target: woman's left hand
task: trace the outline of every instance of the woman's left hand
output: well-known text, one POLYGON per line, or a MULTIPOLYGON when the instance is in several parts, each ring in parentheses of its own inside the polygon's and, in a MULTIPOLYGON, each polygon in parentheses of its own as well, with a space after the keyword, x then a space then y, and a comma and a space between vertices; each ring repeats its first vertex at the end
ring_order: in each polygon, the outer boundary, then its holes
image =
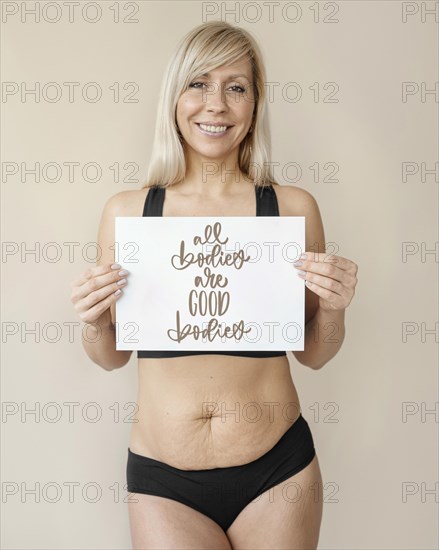
POLYGON ((316 293, 319 297, 319 307, 326 311, 344 310, 350 303, 354 295, 357 282, 357 276, 358 266, 354 262, 342 257, 325 253, 304 252, 298 261, 293 263, 296 268, 305 274, 297 274, 305 279, 305 283, 309 289, 316 293), (297 265, 299 261, 303 264, 297 265))

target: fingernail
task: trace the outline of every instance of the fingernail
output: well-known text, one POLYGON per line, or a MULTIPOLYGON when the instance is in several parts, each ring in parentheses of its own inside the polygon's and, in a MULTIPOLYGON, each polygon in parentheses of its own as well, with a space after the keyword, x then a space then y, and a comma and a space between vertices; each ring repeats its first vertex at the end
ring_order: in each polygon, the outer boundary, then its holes
POLYGON ((111 265, 111 269, 119 269, 122 267, 119 264, 115 263, 111 265))
POLYGON ((301 255, 300 258, 301 259, 307 259, 307 254, 305 253, 301 255))
POLYGON ((121 276, 124 276, 128 274, 128 271, 127 270, 123 270, 119 272, 120 277, 121 276))
POLYGON ((303 264, 303 262, 301 261, 297 261, 292 264, 296 267, 302 266, 303 264))
POLYGON ((126 283, 126 279, 125 278, 120 280, 117 282, 117 285, 121 285, 126 283))
POLYGON ((304 277, 306 276, 306 272, 304 271, 298 270, 297 273, 299 277, 304 277))
POLYGON ((113 293, 117 296, 121 294, 123 292, 121 291, 123 290, 119 289, 113 293))

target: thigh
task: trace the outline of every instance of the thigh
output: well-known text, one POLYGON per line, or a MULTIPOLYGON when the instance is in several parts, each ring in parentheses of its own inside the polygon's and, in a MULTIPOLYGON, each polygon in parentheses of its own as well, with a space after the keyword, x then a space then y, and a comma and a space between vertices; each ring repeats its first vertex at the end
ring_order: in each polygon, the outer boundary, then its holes
POLYGON ((136 550, 151 549, 158 550, 185 549, 192 550, 196 548, 224 550, 232 550, 226 535, 220 526, 210 518, 186 505, 174 500, 154 495, 135 493, 128 493, 128 509, 131 534, 132 548, 136 550))
POLYGON ((310 464, 298 473, 261 494, 244 508, 226 532, 233 549, 277 549, 312 550, 317 548, 323 507, 323 497, 322 478, 317 456, 316 454, 310 464))

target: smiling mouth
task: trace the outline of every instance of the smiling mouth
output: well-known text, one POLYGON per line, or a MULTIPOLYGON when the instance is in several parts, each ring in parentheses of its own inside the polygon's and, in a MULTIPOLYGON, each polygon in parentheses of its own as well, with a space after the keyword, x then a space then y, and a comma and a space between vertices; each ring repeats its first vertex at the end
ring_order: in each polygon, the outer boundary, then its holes
POLYGON ((203 133, 211 135, 221 135, 226 133, 232 126, 222 125, 221 126, 205 125, 201 123, 195 123, 203 133))

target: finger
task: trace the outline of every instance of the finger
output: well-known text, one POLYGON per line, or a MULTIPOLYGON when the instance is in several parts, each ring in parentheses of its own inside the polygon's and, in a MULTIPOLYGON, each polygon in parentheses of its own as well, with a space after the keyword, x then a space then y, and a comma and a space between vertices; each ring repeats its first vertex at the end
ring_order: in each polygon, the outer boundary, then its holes
MULTIPOLYGON (((337 282, 341 284, 345 283, 350 276, 348 273, 332 263, 315 262, 307 260, 308 261, 303 261, 302 265, 295 267, 299 270, 306 272, 307 275, 314 274, 322 276, 328 278, 337 282)), ((312 280, 309 276, 307 279, 312 280)))
POLYGON ((94 323, 114 302, 118 300, 123 293, 122 289, 119 289, 122 291, 117 295, 114 293, 111 294, 104 299, 85 311, 79 313, 81 320, 85 323, 94 323))
POLYGON ((318 263, 324 263, 332 265, 335 265, 339 268, 346 271, 351 271, 356 272, 357 265, 350 260, 346 258, 340 256, 334 255, 327 253, 318 253, 311 251, 303 253, 306 255, 306 261, 312 261, 318 263))
POLYGON ((84 284, 83 287, 87 289, 84 295, 76 300, 75 307, 76 311, 83 312, 93 307, 98 303, 106 299, 110 295, 122 288, 127 284, 125 278, 121 278, 117 281, 109 280, 110 277, 114 279, 114 274, 108 274, 103 276, 95 278, 84 284))
POLYGON ((302 277, 306 283, 311 283, 317 285, 322 288, 341 297, 343 294, 343 286, 340 282, 328 277, 316 274, 317 273, 308 272, 302 277))
POLYGON ((89 280, 94 277, 105 274, 111 272, 116 272, 122 269, 120 265, 116 263, 111 264, 106 264, 98 266, 94 266, 89 268, 85 271, 75 280, 71 282, 71 287, 80 287, 89 280), (111 265, 118 266, 114 269, 112 269, 111 265))
POLYGON ((129 273, 125 270, 117 269, 110 269, 102 275, 96 275, 91 278, 90 273, 96 273, 96 268, 91 268, 83 273, 84 283, 80 286, 75 287, 72 292, 71 301, 75 303, 85 298, 90 294, 106 286, 116 282, 126 277, 129 273))
POLYGON ((336 293, 326 288, 321 286, 314 282, 308 280, 304 282, 308 288, 314 292, 323 299, 334 305, 335 309, 335 302, 339 300, 340 296, 336 293))

